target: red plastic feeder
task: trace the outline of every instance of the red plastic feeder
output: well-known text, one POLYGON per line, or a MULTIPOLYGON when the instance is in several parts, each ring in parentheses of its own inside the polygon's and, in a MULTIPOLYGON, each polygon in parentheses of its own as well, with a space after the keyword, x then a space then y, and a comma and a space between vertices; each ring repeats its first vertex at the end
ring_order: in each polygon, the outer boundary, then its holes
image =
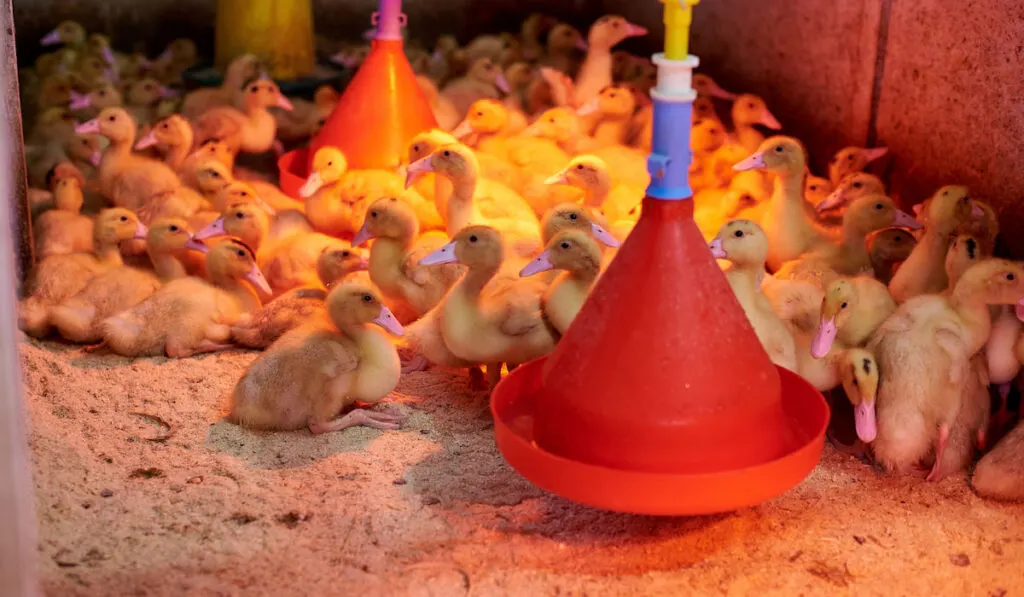
POLYGON ((371 51, 350 83, 330 116, 308 147, 287 153, 278 160, 279 184, 286 194, 298 199, 298 191, 308 175, 316 150, 325 145, 338 147, 345 155, 351 169, 393 169, 397 167, 409 141, 417 134, 437 126, 433 113, 415 78, 415 74, 404 53, 400 27, 406 18, 401 12, 401 0, 381 0, 374 24, 378 26, 377 38, 371 43, 371 51))
POLYGON ((728 511, 760 503, 798 484, 818 463, 830 412, 822 395, 801 377, 771 364, 692 217, 692 201, 667 201, 648 197, 643 201, 642 216, 551 356, 520 366, 496 387, 492 400, 497 445, 510 464, 536 485, 571 500, 609 510, 654 515, 694 515, 728 511))

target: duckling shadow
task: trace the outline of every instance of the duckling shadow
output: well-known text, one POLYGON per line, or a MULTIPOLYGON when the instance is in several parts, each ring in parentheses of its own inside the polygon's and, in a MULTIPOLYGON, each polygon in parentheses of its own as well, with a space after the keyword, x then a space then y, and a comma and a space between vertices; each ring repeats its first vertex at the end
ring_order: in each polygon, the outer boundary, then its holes
POLYGON ((264 470, 301 468, 341 453, 354 453, 363 451, 383 432, 367 428, 350 428, 342 432, 313 435, 306 429, 290 432, 249 430, 222 419, 210 425, 204 444, 207 449, 227 455, 244 462, 251 468, 264 470))

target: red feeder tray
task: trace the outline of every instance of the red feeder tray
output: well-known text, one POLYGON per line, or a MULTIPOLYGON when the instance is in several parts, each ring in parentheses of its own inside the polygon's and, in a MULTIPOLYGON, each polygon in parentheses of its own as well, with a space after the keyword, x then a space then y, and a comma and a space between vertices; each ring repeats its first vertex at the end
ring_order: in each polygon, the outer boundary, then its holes
POLYGON ((694 515, 727 511, 759 503, 796 485, 814 468, 819 458, 830 413, 823 396, 799 376, 776 367, 770 362, 692 218, 692 200, 672 201, 645 198, 640 219, 551 356, 522 366, 497 385, 492 401, 498 447, 511 465, 536 485, 579 503, 622 512, 664 515, 694 515))

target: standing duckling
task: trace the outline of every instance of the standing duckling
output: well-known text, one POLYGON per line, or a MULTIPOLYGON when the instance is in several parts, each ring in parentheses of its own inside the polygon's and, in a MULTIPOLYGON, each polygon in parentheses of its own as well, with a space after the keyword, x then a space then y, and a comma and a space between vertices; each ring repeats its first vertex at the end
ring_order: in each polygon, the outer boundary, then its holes
POLYGON ((621 16, 607 15, 598 19, 589 29, 587 54, 577 74, 575 83, 577 104, 582 105, 594 98, 605 88, 613 84, 611 48, 628 38, 646 35, 647 29, 629 22, 621 16))
POLYGON ((376 403, 392 392, 398 383, 401 365, 392 341, 372 326, 379 326, 395 335, 403 335, 403 329, 372 288, 364 283, 353 281, 340 284, 326 298, 326 307, 333 325, 313 325, 296 329, 283 336, 249 367, 237 384, 230 398, 229 421, 254 429, 295 430, 307 427, 315 434, 337 431, 352 426, 363 425, 380 429, 397 429, 404 419, 401 415, 357 409, 336 419, 345 407, 356 402, 376 403))
POLYGON ((276 107, 290 111, 294 108, 272 80, 258 79, 246 85, 241 101, 244 106, 244 112, 231 106, 217 106, 206 111, 194 121, 194 126, 197 145, 212 139, 225 142, 233 152, 265 153, 275 146, 276 136, 276 120, 267 108, 276 107))
POLYGON ((768 248, 768 241, 764 233, 757 224, 744 220, 734 220, 724 225, 709 245, 713 258, 730 260, 732 266, 725 273, 734 294, 743 308, 761 343, 774 363, 793 371, 797 370, 796 350, 793 338, 783 322, 776 316, 768 300, 760 291, 760 278, 764 272, 764 263, 768 248))
POLYGON ((581 230, 570 229, 557 233, 548 244, 546 249, 520 271, 520 276, 530 276, 554 269, 563 271, 551 284, 545 292, 542 299, 542 308, 547 321, 561 334, 565 333, 581 308, 601 272, 602 251, 591 235, 581 230))
POLYGON ((755 95, 745 94, 738 97, 733 104, 732 115, 735 140, 749 152, 757 151, 765 139, 764 135, 756 129, 754 125, 760 125, 772 130, 780 130, 782 127, 778 120, 769 111, 763 99, 755 95))
MULTIPOLYGON (((174 279, 141 303, 101 322, 103 337, 108 347, 117 354, 130 357, 166 355, 171 358, 186 358, 198 353, 229 349, 230 328, 243 313, 257 310, 262 305, 255 292, 247 283, 269 295, 272 291, 258 268, 253 251, 240 241, 229 239, 208 249, 206 270, 211 282, 194 277, 174 279)), ((206 245, 195 240, 188 246, 202 251, 206 245)))
POLYGON ((870 163, 883 157, 888 153, 888 148, 883 147, 875 148, 846 147, 837 152, 829 162, 829 177, 833 185, 837 185, 850 174, 863 172, 870 163))

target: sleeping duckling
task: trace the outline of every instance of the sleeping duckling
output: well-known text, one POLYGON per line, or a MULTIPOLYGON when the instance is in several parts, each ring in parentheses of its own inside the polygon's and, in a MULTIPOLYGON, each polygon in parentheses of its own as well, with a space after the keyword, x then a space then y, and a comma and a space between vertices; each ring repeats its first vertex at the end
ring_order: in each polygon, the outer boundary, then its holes
POLYGON ((890 284, 890 291, 897 302, 902 302, 919 295, 940 292, 948 286, 948 278, 945 271, 945 259, 955 230, 973 217, 981 217, 985 212, 969 198, 967 187, 958 186, 947 186, 938 190, 929 203, 927 213, 927 223, 922 237, 908 258, 895 273, 890 284))
POLYGON ((836 339, 845 347, 858 347, 864 345, 875 331, 896 309, 896 305, 885 285, 869 276, 859 276, 852 278, 845 278, 837 280, 828 285, 820 309, 820 323, 810 348, 811 355, 815 358, 822 358, 829 353, 836 339))
POLYGON ((54 182, 53 193, 53 209, 42 213, 34 220, 33 229, 37 259, 44 259, 50 256, 89 251, 93 247, 94 225, 92 218, 80 214, 84 201, 79 178, 75 176, 65 176, 54 182))
POLYGON ((370 249, 369 268, 370 278, 388 300, 400 304, 411 316, 408 321, 419 318, 437 305, 451 286, 458 280, 464 269, 456 265, 429 268, 419 265, 419 260, 445 244, 447 240, 437 236, 420 237, 415 213, 407 204, 393 197, 379 199, 371 204, 364 222, 352 242, 354 247, 374 238, 370 249))
POLYGON ((796 350, 793 337, 772 309, 771 305, 760 291, 760 277, 763 273, 768 242, 764 233, 757 224, 744 220, 733 220, 724 226, 709 244, 713 258, 730 260, 732 266, 724 273, 735 295, 763 346, 774 363, 793 371, 797 370, 796 350))
POLYGON ((243 314, 231 329, 233 341, 243 347, 265 349, 287 332, 307 323, 312 319, 326 315, 324 304, 327 293, 350 274, 367 270, 369 266, 367 258, 356 249, 328 248, 324 249, 317 261, 317 274, 325 289, 308 287, 294 289, 282 295, 251 314, 243 314))
POLYGON ((871 163, 887 154, 888 148, 882 147, 874 148, 846 147, 837 152, 829 163, 829 177, 833 185, 837 185, 849 175, 863 171, 871 163))
MULTIPOLYGON (((269 295, 272 291, 257 266, 254 254, 245 244, 234 239, 228 239, 208 249, 206 268, 210 281, 189 277, 172 280, 143 302, 102 322, 103 337, 108 347, 117 354, 130 357, 166 355, 171 358, 186 358, 197 353, 219 351, 230 347, 231 326, 237 321, 242 313, 254 311, 261 306, 260 300, 247 283, 269 295)), ((202 251, 207 245, 192 240, 188 247, 202 251)))
POLYGON ((876 232, 868 237, 868 248, 874 277, 885 284, 889 284, 895 271, 895 267, 908 258, 917 242, 913 235, 900 228, 890 228, 876 232))
POLYGON ((1020 423, 980 460, 975 469, 972 480, 972 484, 977 493, 983 497, 1000 500, 1017 501, 1024 499, 1024 422, 1020 423))
POLYGON ((778 120, 769 111, 763 99, 755 95, 745 94, 736 98, 732 108, 732 117, 734 129, 734 136, 737 142, 749 152, 757 151, 765 140, 764 136, 754 126, 760 125, 772 130, 780 130, 782 127, 778 120))
POLYGON ((467 266, 467 272, 451 289, 439 305, 443 318, 441 323, 444 342, 454 355, 471 363, 487 365, 489 381, 494 385, 500 377, 501 362, 514 366, 547 354, 554 348, 555 338, 545 323, 540 302, 547 285, 535 280, 498 275, 505 262, 505 244, 499 231, 488 226, 472 225, 461 230, 451 242, 423 258, 420 263, 426 265, 460 263, 467 266))
POLYGON ((951 296, 924 295, 905 302, 876 332, 867 348, 876 355, 885 379, 880 388, 876 408, 878 436, 872 445, 877 461, 888 470, 905 471, 929 456, 934 446, 934 464, 927 479, 935 481, 941 478, 943 457, 952 427, 962 407, 966 388, 972 374, 971 360, 983 346, 991 328, 989 305, 1014 304, 1024 299, 1024 268, 1014 262, 989 258, 969 268, 958 281, 951 296))
POLYGON ((400 378, 400 361, 392 341, 384 334, 374 329, 371 324, 379 326, 399 337, 405 332, 372 287, 362 282, 342 282, 326 298, 326 309, 333 324, 321 323, 298 328, 284 335, 253 363, 240 379, 231 395, 228 420, 242 426, 256 429, 295 430, 307 427, 315 434, 337 431, 352 426, 363 425, 380 429, 397 429, 405 418, 397 414, 356 409, 340 418, 336 418, 344 408, 356 402, 377 403, 393 391, 400 378))
POLYGON ((232 106, 219 106, 211 108, 201 114, 194 122, 194 127, 197 145, 212 139, 225 142, 233 152, 264 153, 276 145, 276 121, 267 108, 277 107, 291 112, 292 106, 273 81, 266 79, 258 79, 246 85, 241 102, 244 106, 244 112, 232 106))
POLYGON ((542 300, 543 313, 549 322, 560 334, 564 334, 578 313, 601 272, 602 251, 591 235, 581 230, 568 229, 558 233, 548 244, 546 249, 520 271, 520 276, 526 277, 554 269, 563 271, 544 293, 542 300))
POLYGON ((141 225, 135 238, 146 238, 147 250, 153 265, 154 272, 127 266, 123 266, 106 271, 91 279, 82 291, 51 309, 50 321, 64 339, 77 343, 87 343, 99 341, 102 337, 100 322, 138 304, 150 296, 165 282, 187 276, 179 257, 186 249, 192 236, 185 221, 177 219, 161 219, 155 221, 147 234, 141 225))
POLYGON ((91 253, 84 252, 50 256, 40 261, 33 270, 28 285, 28 296, 19 303, 19 328, 29 335, 35 337, 44 337, 51 329, 49 318, 51 308, 80 292, 93 277, 107 270, 123 265, 119 244, 145 234, 145 230, 134 213, 121 207, 102 211, 97 218, 94 229, 94 247, 91 253))

